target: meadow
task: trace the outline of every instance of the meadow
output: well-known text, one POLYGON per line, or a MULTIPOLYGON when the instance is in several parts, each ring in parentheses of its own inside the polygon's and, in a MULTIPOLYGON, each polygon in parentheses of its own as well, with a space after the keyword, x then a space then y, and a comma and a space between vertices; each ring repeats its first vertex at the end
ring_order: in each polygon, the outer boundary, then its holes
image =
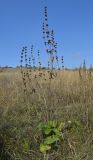
MULTIPOLYGON (((93 158, 93 104, 93 71, 87 69, 67 70, 63 69, 59 70, 56 70, 56 75, 51 80, 49 77, 49 72, 47 72, 47 69, 42 69, 38 70, 38 68, 32 69, 30 67, 29 78, 28 75, 28 71, 24 68, 26 75, 26 88, 25 88, 21 70, 20 68, 0 68, 0 159, 3 160, 44 160, 78 160, 92 160, 93 158), (41 122, 45 124, 50 121, 53 122, 53 121, 64 124, 63 125, 62 131, 62 135, 59 140, 60 141, 56 141, 57 146, 45 151, 46 155, 44 156, 43 152, 40 149, 40 144, 43 143, 44 138, 41 130, 38 129, 38 126, 41 122)), ((54 145, 55 141, 49 145, 51 146, 51 144, 54 145)))

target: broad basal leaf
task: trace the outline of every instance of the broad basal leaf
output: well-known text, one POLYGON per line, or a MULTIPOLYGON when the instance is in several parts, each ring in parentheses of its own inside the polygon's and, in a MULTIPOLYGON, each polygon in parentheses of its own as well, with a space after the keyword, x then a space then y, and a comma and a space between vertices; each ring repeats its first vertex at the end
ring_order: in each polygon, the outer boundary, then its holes
POLYGON ((50 144, 54 143, 59 140, 59 136, 55 135, 53 135, 48 137, 44 140, 44 144, 48 145, 52 145, 50 144))

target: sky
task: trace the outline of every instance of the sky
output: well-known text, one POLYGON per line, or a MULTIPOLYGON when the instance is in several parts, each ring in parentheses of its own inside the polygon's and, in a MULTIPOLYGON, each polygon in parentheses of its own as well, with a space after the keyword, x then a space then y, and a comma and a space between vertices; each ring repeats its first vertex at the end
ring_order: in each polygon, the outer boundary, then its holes
POLYGON ((48 8, 48 13, 49 25, 51 29, 54 29, 55 33, 56 40, 58 43, 58 52, 59 56, 64 56, 64 66, 68 68, 68 67, 72 67, 71 68, 80 66, 83 62, 84 58, 86 61, 86 65, 88 66, 93 65, 93 0, 0 0, 0 66, 16 66, 20 65, 20 56, 21 50, 23 46, 27 46, 29 50, 31 48, 29 47, 33 44, 35 49, 34 50, 35 54, 37 54, 37 50, 39 49, 42 56, 43 65, 46 64, 46 54, 42 36, 42 25, 44 17, 43 18, 44 7, 47 6, 48 8))

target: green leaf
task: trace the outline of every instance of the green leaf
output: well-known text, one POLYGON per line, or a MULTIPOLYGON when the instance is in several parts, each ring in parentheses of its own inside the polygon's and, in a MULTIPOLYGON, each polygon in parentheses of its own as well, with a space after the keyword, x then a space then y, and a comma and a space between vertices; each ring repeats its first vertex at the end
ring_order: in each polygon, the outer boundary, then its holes
POLYGON ((48 124, 47 125, 54 128, 57 127, 57 122, 55 121, 48 121, 48 124))
POLYGON ((62 132, 59 130, 57 129, 59 128, 54 128, 53 131, 55 134, 56 135, 59 137, 62 136, 62 132))
POLYGON ((43 144, 40 144, 40 152, 45 153, 47 153, 45 152, 51 149, 51 146, 43 144))
POLYGON ((44 132, 47 136, 50 132, 51 134, 52 129, 50 128, 45 128, 44 131, 44 132))
POLYGON ((44 144, 49 145, 53 144, 54 143, 59 140, 59 136, 57 135, 53 135, 48 137, 44 140, 44 144))
POLYGON ((41 123, 38 125, 38 129, 43 132, 43 133, 47 135, 52 131, 53 131, 53 129, 57 127, 57 122, 53 121, 49 121, 45 124, 46 123, 41 123))

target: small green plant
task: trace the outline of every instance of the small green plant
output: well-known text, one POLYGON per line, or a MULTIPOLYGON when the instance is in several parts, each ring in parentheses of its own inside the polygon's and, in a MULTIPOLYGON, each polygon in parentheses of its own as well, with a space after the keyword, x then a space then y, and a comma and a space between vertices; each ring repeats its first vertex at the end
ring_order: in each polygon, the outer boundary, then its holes
POLYGON ((70 142, 67 136, 66 138, 65 135, 65 131, 67 134, 67 131, 69 135, 69 133, 71 134, 73 130, 77 131, 79 126, 80 129, 80 127, 78 121, 70 122, 72 121, 67 121, 66 123, 62 122, 53 121, 49 121, 45 123, 41 123, 38 125, 38 129, 41 131, 42 135, 40 146, 40 151, 44 156, 44 160, 48 160, 50 154, 51 155, 54 151, 58 151, 59 147, 60 149, 61 143, 65 141, 65 138, 67 139, 68 146, 70 149, 72 153, 74 150, 72 144, 70 144, 70 142))
POLYGON ((48 159, 46 158, 48 153, 49 153, 53 150, 54 150, 58 149, 59 143, 61 139, 63 136, 62 130, 65 126, 65 123, 62 122, 58 124, 58 122, 54 121, 49 121, 46 123, 40 123, 38 127, 40 131, 41 131, 43 136, 43 140, 41 144, 40 142, 40 152, 44 154, 44 159, 48 159))

